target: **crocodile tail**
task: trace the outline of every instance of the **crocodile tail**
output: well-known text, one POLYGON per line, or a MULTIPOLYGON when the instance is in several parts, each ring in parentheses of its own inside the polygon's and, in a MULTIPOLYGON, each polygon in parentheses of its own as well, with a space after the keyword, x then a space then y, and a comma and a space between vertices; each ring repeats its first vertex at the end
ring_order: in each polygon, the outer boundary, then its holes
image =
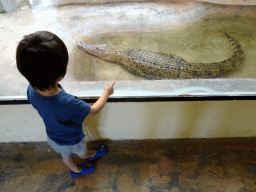
POLYGON ((232 56, 228 59, 225 60, 221 62, 215 63, 218 65, 220 65, 219 69, 223 74, 221 75, 224 75, 229 72, 234 71, 238 69, 242 66, 242 63, 244 59, 244 53, 241 46, 234 38, 230 36, 226 33, 224 33, 226 37, 227 37, 231 44, 233 48, 233 52, 232 56))
MULTIPOLYGON (((241 64, 244 58, 244 54, 243 50, 241 46, 234 38, 230 36, 226 33, 224 33, 227 37, 231 43, 234 47, 233 49, 233 53, 230 59, 232 60, 233 68, 236 69, 237 67, 241 67, 241 64)), ((227 61, 229 60, 224 60, 227 61)))
POLYGON ((232 37, 230 36, 226 33, 224 33, 230 42, 233 48, 233 53, 231 57, 227 59, 220 62, 208 63, 191 63, 191 69, 190 73, 193 77, 208 78, 214 78, 224 76, 229 73, 238 69, 242 66, 242 64, 244 57, 244 53, 242 49, 240 44, 232 37))

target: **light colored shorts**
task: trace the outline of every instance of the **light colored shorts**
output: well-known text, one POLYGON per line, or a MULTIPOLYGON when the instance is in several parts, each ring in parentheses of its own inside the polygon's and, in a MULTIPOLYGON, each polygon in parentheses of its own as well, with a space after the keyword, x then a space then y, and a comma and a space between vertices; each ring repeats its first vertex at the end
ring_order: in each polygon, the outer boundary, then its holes
POLYGON ((68 157, 73 153, 79 155, 77 156, 82 156, 86 154, 87 148, 86 137, 83 138, 78 144, 74 145, 59 145, 56 143, 51 139, 47 136, 47 139, 49 144, 53 149, 55 151, 58 153, 60 153, 62 157, 68 157))

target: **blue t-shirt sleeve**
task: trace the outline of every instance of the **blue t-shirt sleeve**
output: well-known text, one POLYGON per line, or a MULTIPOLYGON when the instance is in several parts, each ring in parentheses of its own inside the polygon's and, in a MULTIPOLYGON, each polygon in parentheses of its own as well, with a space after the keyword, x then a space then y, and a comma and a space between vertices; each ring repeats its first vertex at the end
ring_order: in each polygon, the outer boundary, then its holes
POLYGON ((72 108, 71 106, 70 110, 68 114, 69 114, 69 119, 70 119, 74 122, 80 124, 81 124, 88 115, 90 113, 91 107, 90 105, 83 101, 78 99, 79 98, 75 97, 74 98, 72 102, 72 108))

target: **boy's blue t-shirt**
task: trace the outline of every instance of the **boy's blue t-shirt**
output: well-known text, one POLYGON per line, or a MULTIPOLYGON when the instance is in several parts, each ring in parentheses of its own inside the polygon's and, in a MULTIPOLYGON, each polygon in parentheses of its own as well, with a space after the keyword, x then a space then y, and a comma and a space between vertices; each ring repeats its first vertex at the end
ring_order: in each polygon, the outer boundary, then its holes
POLYGON ((28 87, 27 94, 28 100, 32 105, 38 112, 43 119, 48 137, 60 145, 73 145, 79 143, 85 136, 84 132, 82 128, 82 123, 89 113, 91 109, 90 105, 74 96, 67 93, 65 91, 59 83, 58 86, 62 90, 58 94, 52 97, 44 97, 37 93, 35 89, 30 85, 28 87))

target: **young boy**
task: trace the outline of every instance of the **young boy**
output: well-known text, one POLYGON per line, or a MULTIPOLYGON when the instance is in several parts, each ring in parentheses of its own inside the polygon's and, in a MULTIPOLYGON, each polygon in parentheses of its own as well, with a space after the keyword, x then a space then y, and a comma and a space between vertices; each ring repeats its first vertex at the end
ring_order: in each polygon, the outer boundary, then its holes
POLYGON ((39 31, 26 36, 20 41, 16 51, 16 57, 17 67, 21 74, 29 81, 30 85, 28 86, 27 93, 28 100, 38 112, 42 118, 46 127, 47 139, 50 146, 57 152, 61 154, 64 162, 70 169, 70 173, 72 177, 77 177, 81 175, 93 172, 95 170, 95 166, 91 161, 103 156, 107 153, 107 147, 104 143, 92 150, 87 150, 85 134, 82 128, 82 124, 85 118, 95 115, 100 112, 110 96, 114 91, 114 81, 109 85, 105 85, 103 95, 91 106, 76 97, 66 93, 65 91, 59 83, 65 76, 69 57, 67 48, 62 40, 53 33, 45 31, 39 31), (77 154, 80 158, 89 160, 89 162, 77 166, 70 155, 73 153, 77 154))

